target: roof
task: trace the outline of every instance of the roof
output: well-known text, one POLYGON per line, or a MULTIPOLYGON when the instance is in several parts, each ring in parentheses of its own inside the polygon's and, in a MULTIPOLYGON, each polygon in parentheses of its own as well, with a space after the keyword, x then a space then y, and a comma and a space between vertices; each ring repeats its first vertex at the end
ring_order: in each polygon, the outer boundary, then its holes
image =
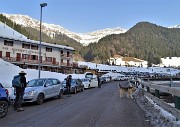
POLYGON ((114 58, 121 58, 122 56, 116 54, 115 56, 114 54, 114 58))
POLYGON ((142 62, 144 61, 133 57, 123 57, 122 60, 127 62, 131 61, 138 62, 142 62))
MULTIPOLYGON (((1 22, 0 23, 0 38, 6 38, 12 40, 20 41, 23 42, 32 43, 39 44, 39 41, 31 40, 29 39, 25 36, 16 31, 7 25, 1 22)), ((56 44, 52 44, 44 42, 41 42, 42 46, 43 45, 54 47, 63 49, 72 50, 74 51, 74 48, 67 46, 60 45, 56 44)))

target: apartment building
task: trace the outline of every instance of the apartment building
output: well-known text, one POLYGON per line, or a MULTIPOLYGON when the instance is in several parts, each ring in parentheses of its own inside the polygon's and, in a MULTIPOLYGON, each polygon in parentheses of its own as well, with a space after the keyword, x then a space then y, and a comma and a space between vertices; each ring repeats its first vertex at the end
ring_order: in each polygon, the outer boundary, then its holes
MULTIPOLYGON (((31 40, 14 30, 7 26, 7 25, 0 22, 0 58, 6 61, 10 62, 23 68, 27 68, 38 69, 39 61, 39 45, 40 45, 39 41, 31 40)), ((73 58, 74 48, 67 46, 60 45, 56 44, 52 44, 44 42, 42 42, 41 45, 41 69, 44 70, 60 72, 65 73, 72 70, 73 64, 73 58)))

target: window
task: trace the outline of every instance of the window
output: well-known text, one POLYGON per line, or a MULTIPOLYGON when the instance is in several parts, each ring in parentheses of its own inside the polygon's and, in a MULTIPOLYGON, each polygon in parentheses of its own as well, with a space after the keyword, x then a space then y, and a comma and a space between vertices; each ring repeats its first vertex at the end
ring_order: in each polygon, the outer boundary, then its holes
POLYGON ((52 62, 52 57, 46 57, 46 61, 48 62, 52 62))
POLYGON ((30 49, 30 44, 28 44, 22 43, 22 48, 29 49, 30 49))
POLYGON ((52 86, 53 83, 52 80, 48 79, 46 82, 46 86, 52 86))
POLYGON ((67 60, 67 66, 70 66, 70 62, 71 61, 67 60))
POLYGON ((52 79, 53 85, 57 85, 61 82, 60 81, 56 79, 52 79))
POLYGON ((63 59, 61 59, 61 63, 63 63, 63 59))
POLYGON ((28 59, 28 54, 22 54, 22 59, 28 59))
POLYGON ((38 56, 34 55, 31 55, 31 60, 38 60, 38 56))
POLYGON ((13 41, 5 40, 4 41, 4 45, 11 46, 13 46, 13 41))
POLYGON ((6 57, 10 57, 10 52, 6 52, 6 57))
POLYGON ((85 74, 85 78, 93 78, 93 73, 89 72, 86 72, 85 74))
POLYGON ((31 49, 36 50, 38 50, 38 45, 31 45, 31 49))
POLYGON ((46 47, 46 51, 48 52, 52 52, 52 48, 50 48, 46 47))

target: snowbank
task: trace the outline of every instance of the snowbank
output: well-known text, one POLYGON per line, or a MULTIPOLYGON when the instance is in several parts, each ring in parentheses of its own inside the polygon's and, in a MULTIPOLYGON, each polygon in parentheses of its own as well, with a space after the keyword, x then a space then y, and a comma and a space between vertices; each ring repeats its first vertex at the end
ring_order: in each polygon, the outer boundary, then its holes
POLYGON ((141 108, 141 109, 145 111, 146 115, 146 116, 150 121, 153 126, 158 127, 180 127, 180 120, 178 121, 176 121, 176 119, 173 115, 166 111, 162 108, 160 107, 149 98, 144 95, 144 90, 142 88, 138 88, 134 93, 133 95, 134 99, 141 108))

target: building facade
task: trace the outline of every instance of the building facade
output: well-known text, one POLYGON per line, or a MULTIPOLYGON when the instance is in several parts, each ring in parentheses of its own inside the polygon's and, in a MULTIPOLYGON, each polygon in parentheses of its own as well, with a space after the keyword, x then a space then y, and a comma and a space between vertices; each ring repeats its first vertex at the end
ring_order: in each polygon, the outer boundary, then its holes
MULTIPOLYGON (((39 51, 40 45, 39 41, 36 41, 28 39, 27 38, 16 31, 15 31, 6 25, 2 23, 0 23, 0 58, 6 61, 10 62, 23 68, 27 68, 38 69, 39 63, 39 51)), ((41 70, 53 71, 65 73, 69 73, 72 69, 73 65, 73 58, 74 48, 67 46, 60 45, 47 43, 42 41, 41 46, 41 62, 40 60, 41 66, 41 70)))
POLYGON ((148 62, 143 60, 132 57, 123 57, 119 55, 114 55, 114 57, 110 57, 109 62, 111 65, 116 65, 130 67, 147 67, 148 62))
POLYGON ((180 57, 163 57, 165 58, 161 58, 161 62, 160 66, 163 67, 180 67, 180 57))

